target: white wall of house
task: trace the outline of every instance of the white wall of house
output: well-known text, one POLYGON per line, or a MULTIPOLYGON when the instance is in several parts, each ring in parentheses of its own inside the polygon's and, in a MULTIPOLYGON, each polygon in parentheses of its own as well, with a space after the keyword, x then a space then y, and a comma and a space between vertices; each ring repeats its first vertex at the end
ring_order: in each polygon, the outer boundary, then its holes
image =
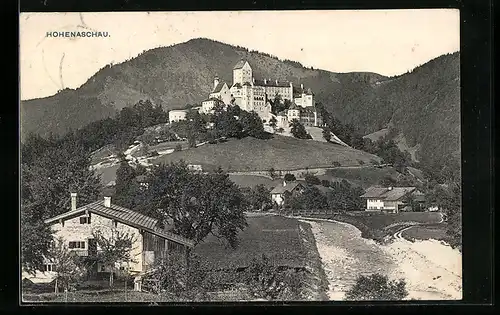
POLYGON ((170 111, 169 112, 169 122, 184 120, 186 119, 187 111, 183 110, 172 110, 170 111))
MULTIPOLYGON (((142 272, 142 265, 143 239, 138 229, 119 222, 118 221, 115 227, 113 220, 91 213, 91 224, 84 224, 80 223, 80 217, 73 218, 64 222, 64 226, 60 223, 52 224, 53 234, 53 238, 63 238, 67 246, 70 242, 79 241, 84 243, 84 248, 76 249, 69 249, 71 250, 83 253, 88 250, 88 240, 93 238, 93 231, 100 230, 103 234, 103 236, 108 238, 112 235, 112 231, 118 231, 124 233, 130 233, 133 237, 133 241, 131 251, 131 256, 134 261, 128 264, 130 272, 142 272)), ((98 271, 101 271, 101 266, 98 266, 98 271)), ((125 267, 123 266, 115 266, 118 267, 125 267)))
POLYGON ((384 208, 384 204, 383 200, 379 199, 367 198, 367 210, 383 210, 384 208))

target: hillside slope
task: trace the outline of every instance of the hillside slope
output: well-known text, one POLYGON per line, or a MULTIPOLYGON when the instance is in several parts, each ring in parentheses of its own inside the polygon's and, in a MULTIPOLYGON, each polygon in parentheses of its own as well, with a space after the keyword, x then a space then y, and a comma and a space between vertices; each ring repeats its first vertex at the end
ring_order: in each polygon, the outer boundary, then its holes
POLYGON ((203 145, 197 148, 171 153, 152 161, 154 164, 176 162, 182 160, 189 164, 199 164, 205 168, 212 169, 219 167, 226 171, 267 171, 272 168, 276 170, 290 170, 319 168, 332 166, 334 162, 338 162, 343 166, 360 166, 359 161, 369 165, 373 160, 380 161, 379 157, 368 153, 340 145, 310 140, 301 140, 289 137, 275 135, 272 139, 262 140, 249 137, 239 140, 232 139, 224 143, 203 145))

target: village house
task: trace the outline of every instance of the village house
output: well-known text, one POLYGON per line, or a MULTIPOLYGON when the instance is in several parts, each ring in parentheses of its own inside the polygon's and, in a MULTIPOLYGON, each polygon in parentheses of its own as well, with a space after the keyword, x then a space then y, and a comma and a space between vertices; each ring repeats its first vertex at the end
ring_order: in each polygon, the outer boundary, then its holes
POLYGON ((273 204, 276 204, 281 207, 289 196, 294 196, 300 194, 304 189, 304 185, 300 182, 297 181, 291 182, 284 181, 278 185, 279 186, 274 187, 270 193, 271 195, 271 200, 273 204))
MULTIPOLYGON (((111 203, 110 197, 81 206, 77 206, 77 193, 71 193, 71 209, 44 222, 52 227, 54 239, 62 238, 70 251, 77 255, 91 258, 96 256, 101 249, 94 238, 94 233, 98 231, 105 237, 109 238, 116 232, 132 234, 131 255, 133 261, 123 264, 117 264, 113 270, 118 270, 122 272, 126 272, 139 278, 152 267, 155 261, 161 258, 167 258, 171 252, 178 252, 188 255, 189 251, 194 245, 192 241, 169 231, 168 227, 162 227, 158 220, 123 207, 111 203)), ((46 265, 43 269, 48 272, 36 274, 38 278, 45 277, 49 283, 54 274, 51 260, 46 260, 46 265)), ((111 272, 110 267, 96 263, 89 274, 95 275, 111 272)), ((136 289, 140 289, 140 284, 136 289)))
POLYGON ((359 197, 366 199, 366 211, 381 211, 393 213, 397 213, 401 211, 414 211, 419 209, 412 209, 411 205, 407 204, 407 198, 413 198, 416 204, 420 204, 424 201, 422 193, 415 187, 389 187, 385 188, 381 187, 371 187, 366 190, 364 194, 359 197))
POLYGON ((169 113, 169 121, 170 123, 175 122, 182 121, 180 120, 185 120, 187 115, 188 110, 186 109, 182 109, 178 110, 170 110, 169 113))

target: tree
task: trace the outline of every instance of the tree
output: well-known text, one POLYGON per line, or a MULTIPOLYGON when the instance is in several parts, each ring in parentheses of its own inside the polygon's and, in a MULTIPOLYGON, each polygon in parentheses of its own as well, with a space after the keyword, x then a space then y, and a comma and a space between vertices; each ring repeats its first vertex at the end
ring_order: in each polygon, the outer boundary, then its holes
POLYGON ((113 282, 114 278, 113 275, 117 264, 127 264, 131 262, 135 262, 131 254, 132 245, 135 241, 134 235, 130 233, 120 231, 114 228, 107 233, 100 230, 94 230, 92 233, 93 237, 96 241, 98 249, 96 261, 110 268, 109 286, 113 288, 113 282))
POLYGON ((174 152, 177 152, 182 151, 182 146, 179 144, 177 144, 174 149, 174 152))
POLYGON ((261 184, 257 185, 251 189, 247 197, 249 206, 250 208, 258 211, 262 211, 268 209, 272 207, 272 203, 270 195, 270 190, 265 187, 265 186, 261 184))
POLYGON ((311 209, 323 209, 327 208, 328 204, 327 202, 327 198, 317 187, 313 186, 307 186, 299 198, 301 199, 301 204, 311 209))
POLYGON ((245 199, 239 188, 230 180, 228 175, 219 169, 214 172, 204 174, 190 171, 182 160, 179 164, 161 165, 152 171, 149 187, 144 198, 136 208, 139 212, 143 212, 156 218, 161 222, 173 220, 173 232, 199 243, 210 233, 228 242, 230 246, 236 247, 238 242, 237 235, 239 230, 243 230, 247 225, 244 213, 246 209, 245 199))
POLYGON ((321 183, 320 179, 316 176, 312 174, 308 173, 307 173, 304 178, 307 184, 310 185, 320 185, 321 183))
POLYGON ((114 201, 115 199, 116 204, 120 205, 124 207, 131 208, 134 206, 134 201, 139 190, 139 187, 136 178, 138 175, 133 167, 129 165, 127 161, 122 161, 119 167, 116 172, 116 179, 114 201))
POLYGON ((330 142, 332 137, 331 132, 331 131, 328 127, 324 127, 326 128, 323 128, 322 134, 324 139, 328 142, 330 142))
POLYGON ((292 135, 296 138, 301 139, 312 139, 311 135, 307 133, 306 129, 305 128, 297 119, 293 119, 290 124, 291 130, 292 135))
POLYGON ((286 175, 285 173, 284 180, 287 181, 296 181, 296 179, 295 175, 288 173, 286 175))
POLYGON ((274 168, 270 168, 268 171, 269 176, 273 179, 275 179, 277 175, 276 176, 276 172, 274 168))
POLYGON ((262 121, 256 112, 252 111, 252 112, 241 111, 240 116, 240 122, 242 126, 242 131, 243 135, 250 136, 257 138, 263 138, 264 134, 265 134, 262 121))
POLYGON ((379 300, 383 301, 402 300, 408 296, 408 293, 406 289, 406 283, 402 278, 398 281, 394 280, 390 281, 387 276, 379 274, 372 274, 374 275, 367 276, 361 275, 357 277, 355 285, 346 293, 346 300, 360 301, 361 300, 379 300))
POLYGON ((277 124, 277 118, 276 120, 275 116, 272 116, 270 120, 269 119, 269 124, 272 129, 275 130, 276 130, 277 124))
POLYGON ((250 292, 254 297, 269 300, 298 300, 302 299, 302 290, 304 278, 303 273, 290 270, 282 271, 272 264, 267 256, 263 254, 261 258, 259 259, 254 258, 247 269, 244 272, 244 276, 245 282, 250 292))
POLYGON ((54 284, 55 286, 55 293, 58 293, 60 286, 66 290, 69 290, 78 281, 83 278, 86 272, 85 269, 76 262, 76 255, 72 252, 69 251, 67 246, 62 238, 55 239, 55 244, 51 247, 48 256, 49 260, 53 262, 53 267, 56 273, 54 284))

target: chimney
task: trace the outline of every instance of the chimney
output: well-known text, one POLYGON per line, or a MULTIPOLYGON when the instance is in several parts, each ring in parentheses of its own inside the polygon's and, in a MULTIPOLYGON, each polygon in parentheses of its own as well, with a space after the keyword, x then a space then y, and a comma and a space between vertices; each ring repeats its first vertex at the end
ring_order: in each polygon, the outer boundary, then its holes
POLYGON ((264 79, 264 84, 267 84, 267 79, 264 79))
POLYGON ((77 206, 77 193, 71 193, 71 210, 76 210, 77 206))
POLYGON ((301 82, 301 88, 303 91, 304 87, 303 84, 301 82))
POLYGON ((256 84, 255 83, 255 78, 252 77, 252 83, 256 84))
POLYGON ((112 207, 111 206, 111 197, 104 197, 104 206, 108 208, 112 207))
POLYGON ((290 81, 290 87, 293 88, 293 82, 290 81))
POLYGON ((276 84, 277 86, 278 84, 278 80, 275 80, 276 84))
POLYGON ((286 184, 286 180, 283 181, 283 186, 285 187, 287 183, 286 184))
POLYGON ((215 76, 214 81, 214 85, 213 89, 215 90, 215 89, 219 83, 219 77, 217 76, 215 76))

